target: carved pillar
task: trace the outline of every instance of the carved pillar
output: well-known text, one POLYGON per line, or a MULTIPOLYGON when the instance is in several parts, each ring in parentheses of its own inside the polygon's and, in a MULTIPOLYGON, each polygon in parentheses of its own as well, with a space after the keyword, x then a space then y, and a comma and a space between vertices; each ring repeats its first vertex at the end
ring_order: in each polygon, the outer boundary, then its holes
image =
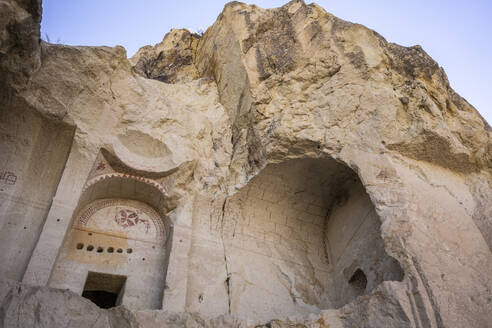
POLYGON ((191 225, 192 217, 192 200, 180 207, 176 208, 175 212, 167 214, 173 223, 173 228, 170 252, 166 282, 166 286, 163 297, 163 309, 168 311, 175 312, 185 311, 188 279, 188 260, 191 244, 192 229, 191 225))
POLYGON ((78 146, 75 142, 71 150, 67 163, 40 236, 29 263, 23 278, 23 282, 36 285, 46 285, 48 281, 60 247, 62 244, 68 228, 70 224, 86 179, 90 170, 97 153, 93 155, 93 158, 88 158, 82 155, 78 150, 78 146))

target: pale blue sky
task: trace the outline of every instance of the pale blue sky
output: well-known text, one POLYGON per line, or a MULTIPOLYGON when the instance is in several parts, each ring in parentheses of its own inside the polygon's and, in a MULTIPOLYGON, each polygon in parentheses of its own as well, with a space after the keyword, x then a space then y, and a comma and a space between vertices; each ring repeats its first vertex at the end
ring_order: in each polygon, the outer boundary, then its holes
MULTIPOLYGON (((408 46, 419 44, 444 68, 453 88, 479 110, 488 122, 492 124, 492 105, 488 97, 492 95, 492 0, 411 0, 320 0, 316 2, 329 12, 343 19, 362 24, 377 31, 389 41, 408 46)), ((205 29, 213 23, 227 1, 155 0, 43 0, 42 36, 48 34, 52 42, 57 42, 73 45, 123 45, 127 50, 128 56, 133 55, 141 46, 158 43, 171 28, 187 28, 191 30, 205 29)), ((258 0, 245 2, 254 3, 263 8, 279 7, 287 0, 258 0)))

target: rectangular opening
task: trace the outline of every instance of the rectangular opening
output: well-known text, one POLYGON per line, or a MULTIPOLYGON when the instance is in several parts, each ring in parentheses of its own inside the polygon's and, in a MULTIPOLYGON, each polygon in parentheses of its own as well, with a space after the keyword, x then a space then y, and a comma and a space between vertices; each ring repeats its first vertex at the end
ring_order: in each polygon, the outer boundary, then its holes
POLYGON ((82 296, 90 300, 101 308, 107 309, 121 304, 123 296, 125 283, 127 278, 126 276, 101 273, 89 271, 87 277, 84 287, 82 296))

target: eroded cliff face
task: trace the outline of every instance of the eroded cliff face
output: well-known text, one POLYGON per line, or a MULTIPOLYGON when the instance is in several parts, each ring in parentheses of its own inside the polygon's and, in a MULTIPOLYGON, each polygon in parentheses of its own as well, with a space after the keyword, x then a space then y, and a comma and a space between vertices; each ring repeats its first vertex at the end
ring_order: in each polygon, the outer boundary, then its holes
MULTIPOLYGON (((0 275, 25 284, 4 281, 1 318, 4 325, 37 326, 93 325, 99 327, 174 327, 253 326, 269 322, 269 326, 342 327, 486 327, 492 318, 492 201, 492 132, 477 111, 451 89, 443 70, 418 46, 407 48, 392 44, 370 29, 338 19, 316 5, 293 0, 280 8, 267 10, 237 2, 227 4, 215 23, 201 37, 184 30, 172 30, 159 45, 142 47, 129 61, 123 48, 62 46, 39 42, 40 2, 2 1, 0 68, 2 72, 1 146, 5 158, 2 169, 0 245, 5 249, 0 275), (30 285, 59 287, 60 268, 77 269, 76 264, 64 262, 63 245, 75 245, 68 233, 75 225, 79 209, 96 200, 115 196, 146 202, 156 210, 170 226, 161 273, 165 283, 161 310, 145 311, 122 307, 105 311, 71 292, 30 285), (144 192, 124 180, 155 186, 155 191, 144 192)), ((146 272, 140 254, 118 258, 146 272)), ((66 276, 64 287, 79 292, 84 283, 66 276)), ((141 291, 148 287, 143 279, 136 284, 141 291)))

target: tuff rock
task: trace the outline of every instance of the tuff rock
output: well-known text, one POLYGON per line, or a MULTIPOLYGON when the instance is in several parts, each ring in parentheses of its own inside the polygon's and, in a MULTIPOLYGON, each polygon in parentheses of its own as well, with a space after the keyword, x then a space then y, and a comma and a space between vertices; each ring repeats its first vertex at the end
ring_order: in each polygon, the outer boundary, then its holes
POLYGON ((0 246, 0 326, 11 327, 487 327, 492 319, 492 138, 491 127, 469 103, 453 91, 443 69, 418 46, 406 48, 389 42, 369 28, 338 19, 317 5, 294 0, 279 8, 267 10, 237 2, 227 4, 215 23, 201 36, 182 30, 171 30, 158 45, 143 47, 129 60, 123 47, 77 47, 45 43, 40 40, 41 1, 0 0, 0 42, 1 103, 0 116, 0 246), (114 309, 102 309, 80 294, 105 288, 125 276, 114 309), (91 281, 91 272, 100 275, 91 281))

